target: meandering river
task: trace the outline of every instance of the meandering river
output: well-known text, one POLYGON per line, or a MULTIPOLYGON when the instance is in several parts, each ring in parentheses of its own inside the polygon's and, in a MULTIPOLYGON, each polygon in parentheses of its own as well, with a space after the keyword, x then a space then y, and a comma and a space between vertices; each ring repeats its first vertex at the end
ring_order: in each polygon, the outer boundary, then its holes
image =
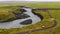
POLYGON ((29 25, 35 24, 40 21, 42 20, 38 17, 38 16, 33 14, 29 8, 28 10, 30 11, 24 13, 27 14, 31 17, 29 17, 24 19, 20 19, 9 22, 4 23, 0 23, 0 28, 3 29, 15 28, 20 28, 26 26, 30 26, 28 25, 21 25, 20 23, 23 21, 30 19, 32 19, 32 24, 29 25))

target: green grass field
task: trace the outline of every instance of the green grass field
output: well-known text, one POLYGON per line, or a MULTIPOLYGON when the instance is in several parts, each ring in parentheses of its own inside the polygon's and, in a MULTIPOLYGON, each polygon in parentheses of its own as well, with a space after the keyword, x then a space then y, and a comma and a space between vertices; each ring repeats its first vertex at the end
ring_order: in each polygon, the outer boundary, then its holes
MULTIPOLYGON (((50 19, 47 13, 42 11, 40 13, 40 10, 38 10, 34 12, 44 15, 42 16, 44 16, 44 20, 42 22, 38 22, 38 23, 33 25, 21 28, 9 29, 0 29, 0 34, 14 34, 18 32, 23 32, 35 29, 37 29, 43 25, 43 26, 47 27, 53 24, 53 23, 50 19)), ((43 30, 36 32, 30 32, 30 34, 60 34, 60 10, 49 10, 49 11, 53 17, 57 20, 57 26, 56 26, 53 28, 45 30, 43 30)), ((60 8, 60 3, 23 3, 22 5, 31 7, 38 8, 60 8)), ((12 5, 8 6, 1 6, 0 9, 1 12, 0 13, 1 15, 2 10, 4 10, 3 13, 6 12, 6 14, 10 14, 8 13, 7 12, 5 9, 14 9, 18 7, 19 8, 16 4, 16 6, 10 6, 12 5)), ((11 16, 8 17, 11 18, 12 14, 11 16)), ((20 6, 21 6, 21 5, 20 4, 20 6)))

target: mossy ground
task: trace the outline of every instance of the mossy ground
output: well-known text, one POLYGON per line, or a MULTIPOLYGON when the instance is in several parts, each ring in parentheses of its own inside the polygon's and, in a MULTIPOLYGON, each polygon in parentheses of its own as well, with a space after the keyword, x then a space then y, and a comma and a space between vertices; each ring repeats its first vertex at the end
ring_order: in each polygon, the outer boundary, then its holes
MULTIPOLYGON (((8 29, 0 29, 0 34, 14 34, 18 32, 22 32, 31 30, 35 29, 39 29, 42 25, 46 27, 50 26, 50 24, 51 26, 53 22, 51 21, 47 13, 42 11, 38 11, 40 10, 34 12, 44 15, 42 16, 44 16, 44 20, 41 22, 39 22, 33 25, 21 28, 8 29)), ((30 32, 30 34, 60 34, 60 10, 49 10, 49 11, 53 17, 57 20, 57 26, 53 28, 47 30, 43 30, 36 32, 30 32)), ((21 5, 32 7, 39 8, 60 8, 60 3, 25 3, 21 5)), ((9 7, 5 6, 7 7, 0 7, 0 10, 8 9, 13 8, 13 9, 17 7, 18 6, 7 6, 9 7)), ((8 14, 7 12, 6 14, 8 14)), ((11 17, 11 16, 10 15, 10 17, 11 17)))

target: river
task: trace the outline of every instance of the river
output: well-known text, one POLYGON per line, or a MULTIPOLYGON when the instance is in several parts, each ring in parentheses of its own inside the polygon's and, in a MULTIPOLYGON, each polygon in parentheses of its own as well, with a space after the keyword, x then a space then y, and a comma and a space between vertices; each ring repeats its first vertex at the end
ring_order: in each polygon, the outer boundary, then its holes
POLYGON ((27 14, 31 17, 29 17, 24 19, 20 19, 9 22, 4 23, 0 23, 0 28, 3 29, 15 28, 21 28, 25 26, 31 26, 29 25, 35 24, 40 21, 42 20, 38 17, 38 16, 33 14, 29 8, 28 10, 30 11, 24 13, 27 14), (20 24, 22 21, 29 20, 27 19, 32 19, 32 24, 28 25, 24 25, 20 24))

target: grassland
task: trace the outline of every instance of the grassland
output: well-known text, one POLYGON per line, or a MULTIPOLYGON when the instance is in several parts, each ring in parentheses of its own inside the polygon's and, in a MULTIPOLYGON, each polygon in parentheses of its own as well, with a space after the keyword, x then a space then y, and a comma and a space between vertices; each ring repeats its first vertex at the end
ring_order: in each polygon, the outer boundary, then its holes
MULTIPOLYGON (((46 27, 50 26, 50 24, 51 26, 53 22, 51 21, 47 13, 45 12, 44 12, 40 11, 42 12, 38 11, 35 13, 42 14, 44 16, 44 20, 42 22, 38 22, 38 23, 33 25, 21 28, 16 28, 18 29, 14 28, 16 29, 0 29, 0 34, 14 34, 18 32, 23 32, 35 29, 37 29, 43 25, 46 27)), ((60 34, 60 10, 49 10, 49 11, 53 17, 57 20, 57 26, 56 26, 53 28, 45 30, 43 30, 36 32, 30 32, 30 34, 60 34)), ((60 3, 23 3, 22 5, 31 7, 38 8, 60 8, 60 3)), ((9 7, 5 6, 3 7, 2 5, 0 8, 0 11, 6 9, 8 9, 12 8, 10 9, 14 8, 13 9, 17 7, 18 6, 7 6, 9 7)), ((7 13, 6 12, 6 14, 7 14, 7 13)))

